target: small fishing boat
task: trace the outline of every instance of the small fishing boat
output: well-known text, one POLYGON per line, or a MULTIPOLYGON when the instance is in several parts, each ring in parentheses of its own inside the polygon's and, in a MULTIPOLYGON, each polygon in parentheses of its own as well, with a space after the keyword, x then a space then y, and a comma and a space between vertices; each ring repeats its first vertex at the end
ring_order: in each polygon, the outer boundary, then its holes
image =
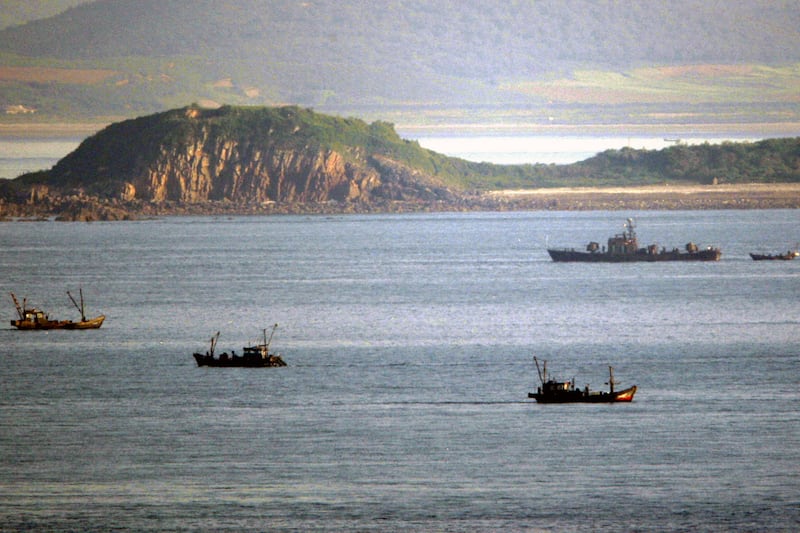
POLYGON ((23 298, 23 304, 20 305, 15 295, 10 293, 20 319, 10 321, 11 325, 21 330, 39 330, 62 329, 74 330, 81 329, 95 329, 100 328, 105 318, 104 314, 88 319, 86 317, 82 289, 80 289, 80 305, 78 304, 69 291, 66 292, 73 304, 81 314, 81 320, 76 322, 71 320, 53 320, 42 310, 35 308, 28 308, 26 298, 23 298))
POLYGON ((271 354, 269 351, 269 346, 278 324, 275 324, 268 340, 266 334, 266 329, 262 330, 264 338, 263 343, 244 347, 242 356, 237 355, 233 350, 230 355, 226 352, 215 356, 215 350, 220 333, 218 331, 215 336, 211 338, 210 350, 204 354, 198 353, 193 354, 198 366, 221 367, 280 367, 287 366, 279 354, 271 354))
POLYGON ((631 402, 637 390, 637 385, 620 391, 614 391, 615 382, 613 374, 613 368, 609 365, 609 392, 597 391, 591 391, 588 385, 583 389, 576 388, 574 379, 566 382, 548 378, 545 360, 541 369, 538 360, 535 356, 534 359, 541 384, 536 393, 529 393, 527 397, 535 399, 539 403, 602 403, 631 402))
POLYGON ((752 259, 756 261, 769 260, 792 260, 800 254, 797 250, 790 250, 785 253, 779 254, 759 254, 751 253, 749 254, 752 259))

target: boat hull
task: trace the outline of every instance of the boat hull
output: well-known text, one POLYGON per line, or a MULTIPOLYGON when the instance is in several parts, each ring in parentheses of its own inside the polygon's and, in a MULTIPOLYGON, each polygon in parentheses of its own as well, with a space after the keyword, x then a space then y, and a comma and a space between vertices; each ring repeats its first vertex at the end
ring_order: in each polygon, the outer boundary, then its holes
POLYGON ((757 254, 749 253, 750 257, 755 261, 770 260, 792 260, 799 255, 795 252, 793 253, 779 254, 775 255, 769 254, 757 254))
POLYGON ((605 252, 584 252, 566 249, 547 249, 548 253, 554 262, 576 262, 609 263, 650 262, 675 261, 719 261, 721 257, 721 251, 717 249, 707 249, 694 252, 685 252, 673 251, 650 253, 645 249, 632 253, 617 254, 605 252))
POLYGON ((589 392, 579 389, 575 389, 559 391, 529 393, 527 397, 535 399, 539 403, 609 403, 632 402, 637 389, 636 385, 624 390, 613 392, 589 392))
POLYGON ((241 367, 254 368, 277 367, 287 366, 281 357, 277 355, 271 355, 265 358, 259 357, 229 356, 226 354, 216 357, 204 354, 194 353, 193 355, 199 367, 205 366, 212 367, 241 367))
POLYGON ((10 324, 20 330, 50 330, 59 329, 70 330, 93 329, 100 328, 105 318, 104 314, 88 320, 75 322, 70 320, 64 321, 47 320, 45 321, 19 320, 11 320, 10 324))

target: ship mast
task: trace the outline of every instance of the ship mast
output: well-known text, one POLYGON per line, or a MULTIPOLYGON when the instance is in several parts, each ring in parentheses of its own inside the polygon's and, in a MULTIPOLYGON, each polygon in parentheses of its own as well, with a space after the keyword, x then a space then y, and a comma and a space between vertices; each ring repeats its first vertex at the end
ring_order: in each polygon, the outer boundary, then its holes
POLYGON ((73 304, 77 308, 81 314, 81 321, 85 322, 86 321, 84 309, 84 302, 82 292, 82 288, 79 288, 80 294, 80 304, 79 306, 68 290, 67 293, 73 304))
POLYGON ((278 326, 277 322, 273 327, 273 328, 268 340, 266 334, 266 329, 263 330, 264 342, 262 354, 262 357, 268 357, 269 353, 268 349, 275 331, 278 326))
POLYGON ((545 360, 543 363, 543 369, 540 369, 538 359, 534 355, 534 360, 541 383, 544 385, 546 380, 546 365, 547 361, 545 360))
POLYGON ((25 301, 23 301, 23 306, 21 307, 16 297, 13 293, 10 293, 11 296, 13 300, 17 311, 20 318, 20 320, 24 320, 24 313, 25 301))
POLYGON ((632 241, 636 239, 634 227, 634 222, 632 218, 628 218, 625 227, 627 230, 627 234, 626 239, 632 241))
POLYGON ((218 339, 220 335, 220 332, 218 331, 215 336, 212 337, 210 341, 210 356, 213 358, 216 345, 217 345, 218 339))
POLYGON ((613 373, 613 367, 609 365, 609 380, 607 384, 609 385, 610 394, 614 394, 614 387, 615 383, 613 373))

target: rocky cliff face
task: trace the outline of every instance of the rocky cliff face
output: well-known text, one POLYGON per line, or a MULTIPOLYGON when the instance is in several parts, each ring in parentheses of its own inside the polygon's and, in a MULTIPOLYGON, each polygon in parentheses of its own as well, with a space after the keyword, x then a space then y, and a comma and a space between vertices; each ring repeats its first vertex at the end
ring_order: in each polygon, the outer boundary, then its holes
POLYGON ((312 202, 369 200, 371 191, 382 183, 380 174, 368 166, 346 162, 342 155, 334 151, 301 151, 276 148, 261 148, 250 143, 230 140, 215 142, 203 137, 179 152, 164 149, 154 161, 143 164, 142 171, 131 175, 124 183, 119 195, 125 199, 141 199, 155 201, 174 201, 194 203, 225 199, 235 202, 312 202))

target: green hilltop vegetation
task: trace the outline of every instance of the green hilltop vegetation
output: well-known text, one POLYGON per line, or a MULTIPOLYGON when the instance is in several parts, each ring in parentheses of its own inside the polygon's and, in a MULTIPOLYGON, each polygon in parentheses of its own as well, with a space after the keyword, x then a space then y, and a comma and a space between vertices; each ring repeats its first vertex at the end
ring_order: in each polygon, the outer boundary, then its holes
POLYGON ((471 162, 443 155, 421 147, 418 142, 401 139, 391 123, 380 121, 369 123, 357 118, 341 118, 294 106, 276 107, 246 107, 226 106, 212 110, 190 106, 113 124, 85 141, 78 149, 63 159, 50 171, 29 174, 14 181, 20 186, 44 182, 57 186, 97 184, 91 181, 125 174, 143 160, 153 159, 164 150, 179 153, 204 128, 215 145, 228 140, 289 150, 308 151, 334 150, 351 159, 381 155, 401 163, 457 191, 574 186, 629 186, 664 183, 771 183, 800 181, 800 138, 771 139, 758 142, 691 145, 677 145, 661 150, 640 150, 628 148, 605 151, 585 161, 568 165, 501 165, 471 162), (98 168, 104 169, 102 177, 95 174, 98 168), (191 119, 193 109, 201 119, 191 119))
POLYGON ((721 144, 677 145, 660 150, 639 150, 628 148, 605 151, 585 161, 565 166, 561 175, 563 180, 575 185, 639 185, 663 183, 711 184, 718 183, 787 183, 800 181, 800 138, 778 138, 752 142, 726 142, 721 144))
POLYGON ((584 161, 565 165, 495 165, 483 163, 455 164, 446 168, 448 172, 455 170, 454 181, 479 189, 498 189, 560 187, 638 186, 656 184, 774 183, 800 183, 800 138, 779 138, 753 142, 689 145, 678 145, 659 150, 632 149, 608 150, 584 161))

